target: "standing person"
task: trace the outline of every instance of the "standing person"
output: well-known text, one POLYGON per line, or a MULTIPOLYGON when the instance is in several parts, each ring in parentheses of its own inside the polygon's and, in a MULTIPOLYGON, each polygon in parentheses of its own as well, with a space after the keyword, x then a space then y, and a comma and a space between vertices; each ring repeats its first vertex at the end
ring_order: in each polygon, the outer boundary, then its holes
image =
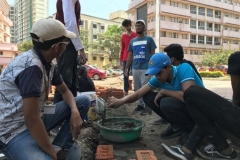
MULTIPOLYGON (((68 30, 74 32, 77 36, 76 38, 72 38, 70 44, 69 44, 64 52, 61 57, 57 58, 57 63, 59 70, 59 71, 62 76, 64 81, 69 89, 72 93, 74 97, 77 95, 77 88, 78 84, 77 75, 77 66, 76 61, 78 53, 78 51, 81 57, 81 64, 85 64, 87 60, 87 58, 85 54, 84 47, 81 41, 80 36, 79 26, 80 18, 80 14, 81 8, 79 0, 57 0, 57 8, 56 19, 62 22, 68 30)), ((56 103, 63 100, 62 96, 58 90, 56 90, 54 96, 54 103, 56 103)))
MULTIPOLYGON (((31 35, 34 48, 22 53, 13 59, 8 65, 0 77, 0 149, 7 158, 13 160, 34 160, 38 159, 45 160, 61 160, 65 159, 67 152, 73 145, 73 138, 77 138, 80 133, 82 122, 82 117, 85 117, 90 106, 90 100, 85 96, 74 97, 66 86, 57 68, 52 62, 53 59, 61 56, 69 42, 69 38, 73 38, 77 37, 74 33, 67 30, 62 23, 54 19, 41 19, 34 24, 31 35), (55 86, 63 96, 64 100, 54 105, 48 105, 48 94, 51 85, 55 86), (60 131, 51 144, 47 132, 63 122, 64 123, 60 131), (54 112, 48 112, 50 107, 54 112)), ((77 160, 81 157, 75 157, 77 160)), ((75 150, 75 153, 80 151, 75 150)))
MULTIPOLYGON (((133 31, 132 32, 131 26, 132 28, 132 24, 131 20, 127 19, 126 19, 122 22, 122 26, 125 28, 126 32, 126 33, 123 34, 121 38, 121 46, 120 63, 122 64, 123 68, 123 72, 125 71, 126 67, 127 60, 128 56, 128 47, 131 40, 137 36, 137 33, 133 31)), ((129 87, 129 76, 125 76, 125 74, 123 75, 124 77, 124 91, 125 95, 128 95, 129 87)), ((128 75, 131 67, 131 64, 128 69, 128 75)))
MULTIPOLYGON (((150 75, 146 76, 145 75, 146 72, 148 68, 148 64, 150 59, 153 54, 155 54, 156 45, 152 37, 150 37, 144 34, 145 30, 145 21, 143 20, 137 20, 135 26, 137 34, 137 37, 131 40, 128 48, 128 52, 129 52, 126 66, 125 71, 125 76, 129 76, 129 67, 132 63, 132 71, 133 75, 134 87, 135 92, 143 86, 149 81, 151 77, 150 75)), ((134 111, 141 111, 141 115, 145 115, 147 114, 143 100, 141 97, 138 101, 138 104, 134 111)))

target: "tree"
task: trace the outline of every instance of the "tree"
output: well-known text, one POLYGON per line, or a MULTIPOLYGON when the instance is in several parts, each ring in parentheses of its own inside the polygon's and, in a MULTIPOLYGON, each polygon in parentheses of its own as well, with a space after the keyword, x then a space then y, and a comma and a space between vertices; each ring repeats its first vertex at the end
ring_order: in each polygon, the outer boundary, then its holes
POLYGON ((120 49, 121 36, 124 31, 124 29, 121 25, 120 27, 117 25, 111 25, 105 33, 103 33, 97 34, 98 38, 98 40, 90 45, 92 49, 92 53, 103 54, 108 54, 109 56, 110 61, 114 60, 118 60, 119 59, 120 49))
POLYGON ((32 41, 30 39, 29 41, 25 41, 20 43, 17 45, 18 49, 18 51, 23 52, 27 51, 33 47, 32 41))
POLYGON ((87 50, 89 46, 88 39, 88 30, 84 29, 84 27, 80 27, 80 37, 83 44, 85 50, 87 50))
POLYGON ((207 66, 216 66, 218 64, 228 64, 228 59, 231 54, 237 50, 227 49, 223 49, 222 47, 222 49, 216 52, 211 52, 207 51, 202 57, 201 62, 202 65, 207 66))

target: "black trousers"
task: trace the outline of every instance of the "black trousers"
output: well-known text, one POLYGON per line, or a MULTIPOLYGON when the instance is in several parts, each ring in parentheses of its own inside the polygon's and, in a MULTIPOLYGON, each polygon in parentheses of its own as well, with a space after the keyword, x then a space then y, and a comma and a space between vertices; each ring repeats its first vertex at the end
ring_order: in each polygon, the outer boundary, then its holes
POLYGON ((200 86, 195 85, 190 87, 185 91, 184 96, 184 100, 186 104, 188 110, 190 114, 195 121, 196 122, 196 126, 189 136, 186 146, 188 148, 196 148, 199 143, 200 143, 201 139, 204 134, 211 144, 213 144, 217 151, 221 151, 229 147, 228 143, 219 130, 218 127, 219 126, 224 129, 238 138, 240 138, 240 108, 236 105, 232 103, 224 98, 200 86), (200 140, 198 144, 197 143, 198 139, 200 140))
MULTIPOLYGON (((66 48, 66 49, 61 56, 62 57, 57 58, 57 65, 60 73, 65 83, 68 88, 72 93, 74 97, 77 95, 78 82, 77 77, 77 65, 76 61, 78 54, 78 53, 75 49, 74 45, 71 42, 66 48)), ((55 91, 54 98, 54 103, 57 103, 63 100, 63 98, 60 92, 56 89, 55 91)))

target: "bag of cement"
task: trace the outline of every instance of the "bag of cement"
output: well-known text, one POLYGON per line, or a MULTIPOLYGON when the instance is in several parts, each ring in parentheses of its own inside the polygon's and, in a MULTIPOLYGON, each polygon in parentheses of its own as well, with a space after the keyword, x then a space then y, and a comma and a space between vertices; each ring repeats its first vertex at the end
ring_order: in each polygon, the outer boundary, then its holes
POLYGON ((101 115, 104 111, 105 101, 104 99, 97 97, 96 100, 96 113, 101 115))

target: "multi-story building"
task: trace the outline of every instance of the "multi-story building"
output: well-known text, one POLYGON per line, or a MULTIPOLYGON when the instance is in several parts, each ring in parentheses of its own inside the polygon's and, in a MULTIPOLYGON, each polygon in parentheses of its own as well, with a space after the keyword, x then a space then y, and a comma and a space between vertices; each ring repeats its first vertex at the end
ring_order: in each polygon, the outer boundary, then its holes
POLYGON ((48 15, 48 1, 46 0, 15 0, 15 2, 14 6, 15 10, 14 15, 15 13, 15 18, 13 22, 14 23, 15 37, 15 43, 19 43, 30 39, 30 32, 34 23, 38 20, 42 18, 46 18, 48 15))
POLYGON ((10 28, 11 37, 10 40, 11 43, 15 43, 15 27, 14 23, 15 19, 15 10, 14 6, 11 6, 10 4, 9 9, 9 17, 13 24, 10 28))
POLYGON ((10 26, 12 26, 12 22, 11 21, 8 17, 9 11, 9 6, 6 0, 1 0, 0 3, 0 72, 17 54, 18 53, 17 48, 15 44, 11 44, 10 41, 11 34, 10 33, 10 26))
POLYGON ((199 62, 200 60, 199 56, 206 51, 216 51, 221 49, 222 47, 228 49, 239 49, 240 45, 240 0, 166 0, 131 0, 128 9, 129 18, 134 22, 138 19, 142 19, 146 20, 147 30, 147 35, 153 36, 158 47, 158 51, 162 51, 164 47, 172 43, 177 43, 183 46, 186 59, 192 60, 194 62, 199 62))

